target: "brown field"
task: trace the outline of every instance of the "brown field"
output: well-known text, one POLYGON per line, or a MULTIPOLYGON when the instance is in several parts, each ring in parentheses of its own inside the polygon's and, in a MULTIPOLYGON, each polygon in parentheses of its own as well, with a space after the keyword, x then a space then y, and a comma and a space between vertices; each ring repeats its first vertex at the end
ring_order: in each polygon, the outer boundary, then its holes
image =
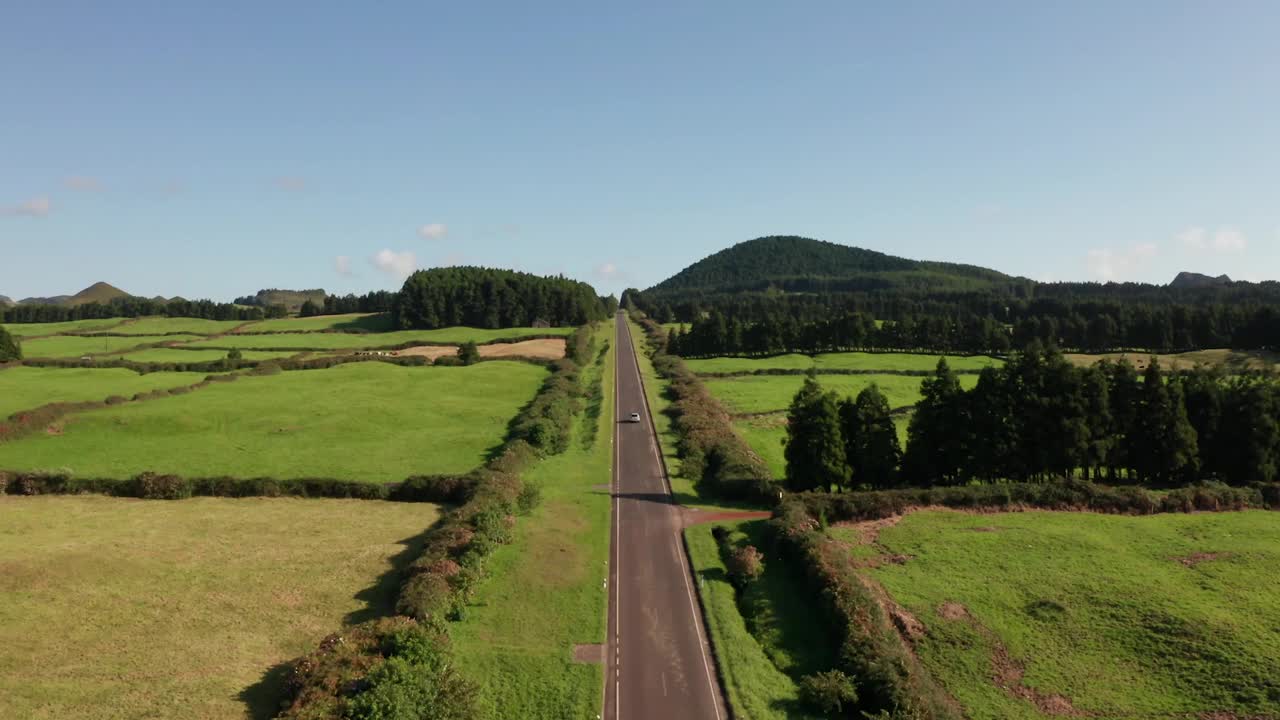
POLYGON ((1140 371, 1145 369, 1151 357, 1156 357, 1164 369, 1190 369, 1197 365, 1221 366, 1231 371, 1258 370, 1273 370, 1280 369, 1280 353, 1261 351, 1237 351, 1226 349, 1213 349, 1175 354, 1156 354, 1136 352, 1107 353, 1103 354, 1068 354, 1066 359, 1079 366, 1089 366, 1103 360, 1119 360, 1126 359, 1140 371))
MULTIPOLYGON (((512 343, 495 343, 478 346, 481 357, 492 358, 527 357, 547 359, 558 359, 563 357, 565 353, 566 341, 561 338, 528 340, 512 343)), ((421 356, 432 360, 444 356, 456 355, 458 346, 419 346, 392 352, 392 356, 421 356)))

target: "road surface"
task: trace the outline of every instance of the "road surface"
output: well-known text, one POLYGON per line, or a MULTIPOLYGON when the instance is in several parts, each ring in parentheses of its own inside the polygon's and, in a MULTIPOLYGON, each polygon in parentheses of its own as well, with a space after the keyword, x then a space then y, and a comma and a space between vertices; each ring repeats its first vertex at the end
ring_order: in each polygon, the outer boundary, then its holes
POLYGON ((609 587, 609 639, 604 712, 604 720, 724 720, 727 716, 704 629, 694 585, 681 542, 679 509, 673 502, 662 468, 654 429, 645 404, 639 369, 625 315, 620 313, 616 323, 616 410, 613 482, 614 499, 609 587), (641 413, 641 423, 622 422, 633 412, 641 413))

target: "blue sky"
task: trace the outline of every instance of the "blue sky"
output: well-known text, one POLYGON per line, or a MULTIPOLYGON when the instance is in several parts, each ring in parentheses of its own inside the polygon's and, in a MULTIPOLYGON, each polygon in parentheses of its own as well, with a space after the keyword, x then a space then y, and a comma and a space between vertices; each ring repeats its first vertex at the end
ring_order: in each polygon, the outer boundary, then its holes
POLYGON ((652 284, 719 248, 765 234, 799 234, 911 257, 969 262, 1039 279, 1168 281, 1181 268, 1250 279, 1280 279, 1280 4, 1272 2, 736 2, 667 3, 238 3, 22 3, 4 10, 0 37, 0 293, 14 297, 71 292, 103 279, 137 294, 229 298, 265 287, 323 287, 334 293, 396 287, 408 268, 465 263, 569 274, 609 291, 652 284))

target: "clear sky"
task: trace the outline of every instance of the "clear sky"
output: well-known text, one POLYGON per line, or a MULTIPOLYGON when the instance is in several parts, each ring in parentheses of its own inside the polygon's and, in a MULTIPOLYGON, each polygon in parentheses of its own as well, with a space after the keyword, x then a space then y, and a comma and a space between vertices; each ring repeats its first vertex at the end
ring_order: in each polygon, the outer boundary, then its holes
POLYGON ((713 251, 764 234, 799 234, 916 258, 970 262, 1037 279, 1169 280, 1181 268, 1254 280, 1280 278, 1280 8, 1275 0, 1085 2, 733 2, 77 3, 10 3, 0 14, 0 290, 13 298, 72 292, 101 279, 137 294, 227 299, 265 287, 324 287, 333 293, 395 287, 412 266, 479 264, 577 276, 608 292, 652 284, 713 251))

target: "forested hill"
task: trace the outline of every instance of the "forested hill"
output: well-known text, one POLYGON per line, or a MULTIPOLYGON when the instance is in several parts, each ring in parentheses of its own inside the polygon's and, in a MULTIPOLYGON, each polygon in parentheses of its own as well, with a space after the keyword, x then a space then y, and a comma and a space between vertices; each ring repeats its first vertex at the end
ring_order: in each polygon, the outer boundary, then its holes
POLYGON ((771 289, 787 292, 850 292, 900 289, 929 290, 973 290, 1022 281, 993 270, 967 265, 906 259, 875 251, 795 236, 771 236, 743 242, 701 260, 645 292, 657 296, 691 293, 704 294, 766 290, 771 289))

